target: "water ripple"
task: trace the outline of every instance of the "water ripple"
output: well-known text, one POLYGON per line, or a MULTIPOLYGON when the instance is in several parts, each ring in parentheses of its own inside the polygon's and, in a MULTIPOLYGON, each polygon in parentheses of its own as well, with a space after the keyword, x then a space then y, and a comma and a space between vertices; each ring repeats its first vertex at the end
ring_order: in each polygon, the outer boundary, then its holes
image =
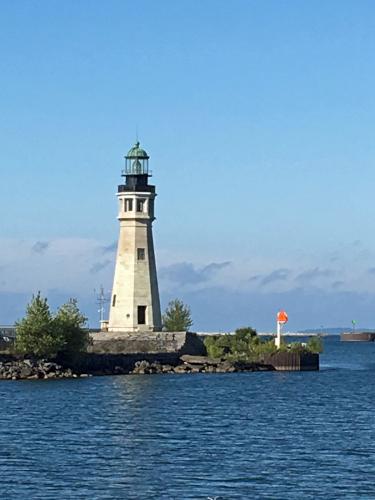
POLYGON ((269 499, 375 499, 373 475, 375 468, 375 430, 374 407, 375 345, 341 344, 330 339, 326 345, 327 353, 322 358, 322 371, 318 373, 261 373, 131 376, 125 376, 37 382, 0 382, 0 466, 2 498, 147 499, 205 499, 212 497, 223 500, 260 498, 269 499))

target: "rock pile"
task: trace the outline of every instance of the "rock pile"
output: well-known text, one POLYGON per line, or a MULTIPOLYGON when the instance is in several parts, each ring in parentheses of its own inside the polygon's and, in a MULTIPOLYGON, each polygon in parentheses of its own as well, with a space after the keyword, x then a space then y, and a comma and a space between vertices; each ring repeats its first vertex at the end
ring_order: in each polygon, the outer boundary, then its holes
POLYGON ((180 357, 178 364, 167 364, 156 361, 139 360, 135 362, 117 363, 110 364, 103 362, 103 366, 96 366, 94 370, 86 366, 85 373, 81 373, 83 367, 78 365, 77 370, 78 373, 74 373, 71 369, 54 362, 46 360, 29 358, 25 359, 15 356, 0 357, 0 380, 20 380, 74 378, 91 376, 86 373, 96 375, 148 374, 165 374, 222 373, 229 373, 245 371, 265 371, 274 370, 273 366, 257 363, 233 361, 211 358, 203 356, 184 355, 180 357))
POLYGON ((165 365, 158 363, 160 362, 155 362, 151 363, 147 361, 139 361, 135 363, 134 369, 129 373, 136 374, 144 374, 167 373, 173 373, 174 366, 169 365, 165 365))
POLYGON ((165 373, 229 373, 245 371, 269 371, 274 369, 273 367, 259 363, 247 362, 231 361, 223 359, 218 359, 201 356, 184 355, 180 359, 183 363, 176 366, 164 365, 156 362, 152 363, 145 361, 139 361, 135 363, 135 368, 129 373, 136 374, 152 374, 156 373, 160 374, 165 373))
POLYGON ((64 368, 56 363, 44 360, 21 359, 19 360, 14 359, 10 361, 0 361, 0 379, 6 380, 37 379, 54 379, 78 377, 78 375, 73 373, 70 368, 64 368))

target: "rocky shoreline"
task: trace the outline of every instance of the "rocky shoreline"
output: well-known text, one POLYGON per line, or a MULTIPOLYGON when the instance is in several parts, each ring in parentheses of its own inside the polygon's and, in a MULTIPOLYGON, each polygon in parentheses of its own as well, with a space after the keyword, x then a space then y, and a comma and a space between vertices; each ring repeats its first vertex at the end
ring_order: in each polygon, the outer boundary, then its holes
POLYGON ((130 366, 124 366, 116 365, 111 369, 105 368, 102 370, 96 370, 92 372, 94 375, 129 374, 137 375, 152 374, 183 374, 206 373, 231 373, 249 371, 274 371, 275 369, 272 365, 254 362, 233 361, 211 358, 204 356, 182 355, 175 364, 163 363, 158 361, 140 360, 136 361, 130 366))
POLYGON ((208 374, 283 370, 294 371, 319 370, 319 356, 315 354, 304 355, 291 353, 282 353, 262 359, 256 362, 236 361, 220 358, 215 359, 206 356, 190 355, 164 356, 156 354, 102 355, 84 353, 73 362, 65 359, 46 360, 12 355, 0 355, 0 380, 38 380, 76 378, 92 376, 118 375, 171 374, 187 374, 204 373, 208 374))
POLYGON ((165 364, 161 364, 157 362, 151 363, 147 361, 140 361, 135 363, 135 368, 129 373, 134 374, 161 374, 170 373, 183 374, 204 373, 231 373, 247 371, 273 371, 275 367, 259 363, 253 362, 231 361, 223 359, 216 359, 203 356, 182 355, 180 359, 182 363, 175 366, 165 364))
POLYGON ((87 374, 78 374, 73 372, 71 368, 66 368, 57 363, 45 360, 23 359, 16 360, 0 361, 0 380, 29 380, 58 379, 84 377, 90 376, 87 374))
POLYGON ((23 359, 10 359, 0 360, 0 380, 36 380, 57 379, 76 378, 92 376, 116 375, 135 374, 133 375, 154 374, 183 374, 206 373, 230 373, 248 371, 266 371, 275 370, 272 366, 259 363, 252 363, 215 359, 203 356, 182 355, 176 365, 144 360, 137 361, 129 366, 122 366, 116 365, 111 368, 106 367, 102 369, 97 369, 83 373, 79 370, 48 360, 27 358, 23 359))

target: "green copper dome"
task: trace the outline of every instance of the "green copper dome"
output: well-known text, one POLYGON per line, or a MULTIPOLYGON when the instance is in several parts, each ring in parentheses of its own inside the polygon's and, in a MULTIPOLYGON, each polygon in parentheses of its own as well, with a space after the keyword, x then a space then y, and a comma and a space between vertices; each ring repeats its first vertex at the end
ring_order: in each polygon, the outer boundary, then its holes
POLYGON ((130 149, 126 156, 126 158, 146 159, 149 159, 149 157, 147 153, 144 149, 140 148, 140 143, 137 141, 135 145, 130 149))

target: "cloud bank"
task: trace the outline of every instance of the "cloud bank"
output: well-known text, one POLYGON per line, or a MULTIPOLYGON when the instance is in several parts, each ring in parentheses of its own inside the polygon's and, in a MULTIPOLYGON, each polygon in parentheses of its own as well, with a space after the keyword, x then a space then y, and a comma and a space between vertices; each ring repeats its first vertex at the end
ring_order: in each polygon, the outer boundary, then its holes
MULTIPOLYGON (((375 323, 375 255, 365 250, 358 243, 351 246, 354 255, 335 251, 323 258, 307 255, 299 259, 269 259, 254 255, 249 261, 233 254, 229 260, 201 261, 173 259, 162 252, 158 268, 159 285, 163 309, 171 298, 179 297, 192 307, 195 329, 200 330, 231 330, 241 325, 249 324, 261 330, 271 330, 274 326, 275 313, 280 307, 288 309, 291 329, 299 329, 309 327, 348 325, 353 318, 357 320, 359 327, 372 327, 375 323)), ((87 239, 61 238, 50 240, 0 240, 0 324, 9 324, 21 317, 32 294, 40 290, 49 300, 53 308, 70 297, 77 297, 92 326, 97 325, 98 314, 94 290, 103 285, 109 296, 113 277, 116 243, 87 239)))

